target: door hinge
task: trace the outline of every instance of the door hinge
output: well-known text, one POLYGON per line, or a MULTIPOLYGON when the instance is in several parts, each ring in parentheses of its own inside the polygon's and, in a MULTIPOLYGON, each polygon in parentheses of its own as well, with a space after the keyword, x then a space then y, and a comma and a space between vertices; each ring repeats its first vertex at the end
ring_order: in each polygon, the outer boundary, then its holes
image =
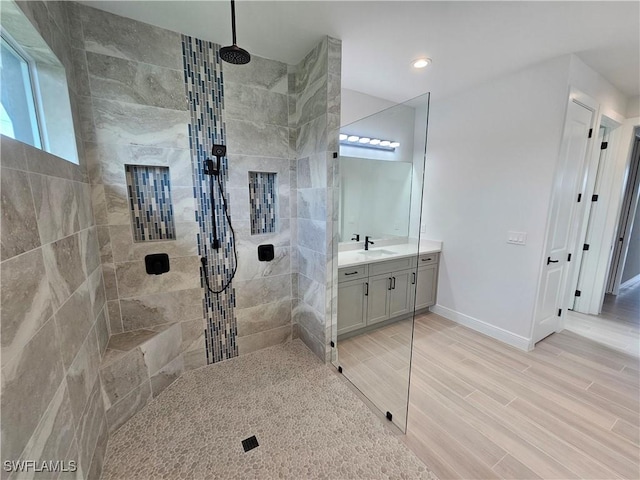
POLYGON ((576 290, 575 292, 575 296, 578 297, 582 296, 581 295, 581 291, 580 290, 576 290))
POLYGON ((335 344, 332 340, 330 343, 330 346, 333 348, 335 348, 335 344))
POLYGON ((589 244, 584 244, 583 247, 583 251, 588 251, 589 249, 589 244))
POLYGON ((608 145, 608 142, 602 142, 601 145, 601 149, 607 149, 608 145))
POLYGON ((571 260, 572 255, 570 252, 568 255, 567 261, 570 262, 571 260))
POLYGON ((592 202, 597 202, 599 197, 598 198, 598 194, 594 194, 593 196, 592 194, 592 202))
POLYGON ((589 129, 588 138, 592 138, 593 129, 591 129, 593 128, 589 129))
POLYGON ((338 152, 333 152, 333 157, 334 159, 338 158, 338 152))
POLYGON ((557 316, 561 316, 562 312, 562 309, 558 309, 558 313, 557 316))
POLYGON ((341 366, 338 366, 338 372, 341 373, 343 372, 343 370, 341 366))
POLYGON ((581 199, 582 195, 580 192, 578 195, 577 202, 581 202, 581 199))

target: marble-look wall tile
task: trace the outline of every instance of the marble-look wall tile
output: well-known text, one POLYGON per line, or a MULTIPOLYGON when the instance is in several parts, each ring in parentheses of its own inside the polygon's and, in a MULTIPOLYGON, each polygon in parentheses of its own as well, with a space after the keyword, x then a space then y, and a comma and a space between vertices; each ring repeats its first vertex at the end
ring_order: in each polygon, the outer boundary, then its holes
POLYGON ((82 467, 83 471, 89 471, 91 461, 101 430, 105 415, 105 411, 100 386, 100 379, 96 378, 81 419, 76 429, 76 438, 78 438, 79 462, 82 467))
POLYGON ((139 347, 132 350, 120 358, 100 368, 100 376, 102 383, 103 395, 106 410, 110 411, 114 405, 131 392, 142 384, 149 380, 149 376, 147 367, 142 350, 139 347))
POLYGON ((104 283, 106 299, 107 301, 114 300, 118 300, 119 296, 118 295, 117 284, 115 270, 115 265, 111 263, 102 263, 102 271, 104 283))
POLYGON ((324 254, 326 251, 326 221, 322 221, 310 220, 302 218, 298 218, 298 242, 299 246, 324 254))
POLYGON ((7 363, 3 363, 3 367, 0 373, 1 381, 0 413, 2 438, 2 454, 4 459, 17 459, 27 444, 63 379, 64 371, 60 353, 61 347, 54 322, 49 320, 37 333, 19 354, 7 363))
POLYGON ((300 158, 297 163, 297 186, 299 189, 314 188, 327 188, 327 176, 328 160, 326 152, 320 152, 307 157, 300 158))
POLYGON ((102 357, 106 350, 109 339, 108 321, 107 319, 106 306, 99 314, 96 320, 95 327, 98 346, 100 357, 102 357))
POLYGON ((74 183, 68 180, 35 174, 31 174, 31 181, 38 221, 38 228, 43 245, 55 241, 79 231, 78 204, 74 183))
POLYGON ((81 231, 79 234, 80 246, 83 272, 88 278, 100 265, 100 253, 98 239, 97 227, 92 227, 81 231))
POLYGON ((286 94, 267 91, 263 89, 251 87, 244 84, 230 82, 226 80, 224 85, 225 89, 225 115, 226 119, 238 119, 258 123, 278 125, 288 127, 289 123, 288 118, 288 100, 286 94))
POLYGON ((78 207, 78 226, 81 231, 92 226, 95 225, 91 200, 91 187, 88 183, 74 182, 74 185, 76 200, 78 207))
POLYGON ((202 350, 202 346, 204 342, 203 336, 205 328, 202 316, 199 318, 180 322, 182 341, 180 348, 181 353, 191 350, 196 349, 202 350))
MULTIPOLYGON (((293 313, 293 321, 305 329, 306 331, 324 344, 325 324, 324 313, 319 312, 309 305, 301 301, 295 307, 293 313)), ((324 295, 322 298, 322 304, 324 304, 324 295)))
POLYGON ((327 91, 328 104, 327 105, 327 112, 339 116, 341 113, 341 89, 340 76, 333 75, 329 75, 327 91))
POLYGON ((48 280, 44 273, 44 262, 41 249, 35 249, 30 252, 13 258, 2 263, 0 270, 0 316, 3 320, 0 324, 1 354, 1 363, 6 364, 8 360, 19 354, 30 339, 51 316, 53 312, 48 280))
MULTIPOLYGON (((62 382, 30 439, 21 455, 19 460, 35 460, 64 459, 74 439, 74 425, 69 397, 65 382, 62 382)), ((33 473, 33 477, 28 474, 19 476, 22 478, 38 478, 38 474, 33 473)), ((4 459, 18 460, 4 455, 4 459)))
POLYGON ((81 254, 79 235, 74 234, 42 247, 45 267, 49 281, 54 307, 57 308, 64 303, 69 296, 82 284, 85 279, 81 254))
POLYGON ((327 189, 321 188, 310 188, 308 189, 299 189, 297 192, 297 213, 299 218, 321 221, 327 220, 327 189))
MULTIPOLYGON (((208 364, 207 362, 205 350, 201 348, 190 350, 183 353, 184 367, 185 371, 187 371, 202 367, 208 364)), ((201 344, 204 344, 204 336, 203 334, 201 344)))
POLYGON ((328 72, 330 76, 336 76, 339 78, 341 75, 342 49, 342 41, 333 37, 327 37, 328 45, 328 72))
POLYGON ((153 65, 162 66, 178 70, 182 70, 182 58, 180 34, 131 19, 119 16, 99 10, 87 7, 83 7, 81 11, 82 25, 86 51, 97 53, 153 65))
POLYGON ((316 252, 300 246, 297 247, 298 259, 298 272, 317 282, 321 283, 326 281, 326 257, 324 254, 316 252))
POLYGON ((112 335, 123 332, 123 328, 121 314, 120 303, 117 299, 112 301, 107 301, 108 322, 110 335, 112 335))
POLYGON ((303 125, 327 113, 328 103, 328 79, 325 77, 321 77, 305 88, 296 98, 296 118, 299 125, 303 125))
POLYGON ((20 171, 2 168, 0 183, 0 218, 1 222, 0 235, 0 259, 4 260, 33 249, 40 246, 37 221, 31 191, 28 174, 20 171))
POLYGON ((271 172, 277 174, 278 188, 289 188, 290 184, 290 179, 288 174, 291 160, 287 158, 281 158, 257 156, 236 155, 230 153, 228 157, 231 167, 228 173, 227 188, 247 188, 249 180, 248 176, 250 172, 271 172))
POLYGON ((18 141, 10 137, 4 135, 0 135, 0 149, 3 155, 0 155, 0 166, 2 167, 25 171, 29 170, 25 154, 24 143, 18 141))
POLYGON ((244 355, 268 347, 286 342, 291 340, 291 325, 288 325, 251 335, 249 335, 237 338, 239 354, 244 355))
POLYGON ((326 77, 328 69, 328 37, 325 37, 321 42, 317 44, 312 51, 308 53, 302 61, 298 65, 296 71, 296 93, 302 92, 310 85, 319 79, 326 77))
POLYGON ((109 225, 131 225, 131 211, 129 206, 127 189, 126 185, 111 185, 107 184, 103 186, 104 192, 104 198, 106 209, 107 221, 109 225))
POLYGON ((196 288, 159 293, 124 299, 120 301, 122 316, 122 322, 124 331, 136 330, 142 328, 149 328, 164 324, 194 319, 198 318, 202 319, 202 290, 198 287, 196 288))
MULTIPOLYGON (((108 427, 110 434, 114 432, 141 409, 144 407, 151 398, 151 385, 149 379, 116 404, 111 406, 106 413, 108 427)), ((204 357, 204 350, 202 353, 204 357)))
POLYGON ((87 52, 87 59, 89 78, 92 92, 94 97, 136 104, 179 110, 187 110, 187 101, 184 94, 184 82, 182 70, 172 69, 118 58, 95 53, 87 52))
POLYGON ((322 313, 326 311, 325 298, 326 292, 326 288, 325 284, 314 281, 303 275, 298 275, 298 298, 307 305, 311 307, 318 312, 322 313))
POLYGON ((246 65, 235 65, 224 63, 222 66, 225 82, 225 86, 229 82, 267 90, 284 94, 288 92, 288 66, 284 63, 252 55, 251 62, 246 65))
POLYGON ((106 420, 106 416, 100 427, 90 467, 87 476, 87 480, 99 480, 102 472, 104 460, 106 455, 107 445, 109 434, 106 420))
POLYGON ((74 293, 60 308, 55 315, 55 321, 58 331, 60 337, 64 343, 64 347, 61 352, 65 368, 69 367, 80 349, 93 324, 93 318, 91 310, 91 301, 87 283, 78 288, 74 293))
POLYGON ((166 365, 156 373, 151 376, 151 384, 152 394, 155 399, 161 392, 174 382, 185 371, 183 355, 178 355, 177 357, 166 365))
POLYGON ((289 158, 289 129, 286 127, 252 122, 235 119, 230 119, 226 121, 227 132, 227 144, 228 150, 237 154, 270 157, 289 158))
POLYGON ((92 207, 93 207, 94 218, 96 225, 103 226, 109 224, 108 218, 106 202, 105 187, 104 185, 92 185, 91 198, 92 207))
POLYGON ((91 95, 90 88, 86 54, 85 50, 78 48, 72 48, 70 53, 73 67, 73 76, 72 74, 70 84, 77 95, 87 97, 91 95))
MULTIPOLYGON (((130 225, 113 225, 109 227, 111 245, 113 246, 113 260, 118 263, 143 260, 146 255, 161 251, 168 254, 171 258, 176 257, 193 256, 197 255, 197 245, 196 241, 198 230, 198 224, 194 221, 184 223, 176 223, 176 235, 178 237, 174 240, 150 242, 134 242, 130 225)), ((193 202, 193 196, 191 191, 191 202, 193 202)), ((192 220, 194 215, 192 207, 192 220)))
POLYGON ((298 325, 298 333, 299 337, 312 352, 318 357, 324 361, 326 361, 326 353, 324 343, 314 336, 302 325, 298 325))
POLYGON ((251 229, 249 220, 237 220, 232 216, 234 228, 240 243, 246 246, 252 246, 255 252, 258 245, 267 243, 272 244, 276 247, 287 247, 291 245, 291 237, 293 233, 291 226, 291 219, 280 219, 277 225, 277 232, 273 233, 268 233, 256 235, 251 235, 251 229))
POLYGON ((327 127, 327 114, 321 116, 311 120, 305 124, 301 124, 298 131, 297 142, 297 150, 300 157, 304 157, 328 150, 327 127))
POLYGON ((237 248, 238 252, 238 266, 235 279, 240 280, 247 280, 278 275, 288 274, 291 270, 290 251, 289 247, 278 247, 274 248, 274 259, 267 262, 257 260, 257 252, 255 247, 251 244, 243 244, 238 240, 240 244, 237 248))
POLYGON ((150 340, 144 343, 140 347, 144 356, 144 361, 147 367, 149 376, 153 376, 180 354, 180 348, 182 343, 181 328, 180 324, 175 324, 157 335, 150 340))
POLYGON ((95 383, 101 358, 97 338, 93 329, 87 336, 73 362, 67 370, 67 382, 72 410, 76 425, 80 424, 85 407, 95 383))
POLYGON ((286 298, 290 295, 291 287, 291 275, 282 275, 245 281, 234 282, 236 293, 237 308, 240 309, 252 307, 263 304, 270 303, 275 299, 286 298))
POLYGON ((104 281, 101 267, 97 268, 87 279, 87 287, 89 291, 90 302, 91 304, 92 318, 96 319, 101 311, 103 310, 106 300, 104 281))
POLYGON ((119 144, 123 145, 132 144, 150 144, 160 147, 184 149, 188 149, 188 132, 185 127, 189 122, 189 112, 119 102, 101 99, 93 99, 93 113, 96 133, 95 138, 98 143, 119 144))
POLYGON ((171 199, 173 207, 175 222, 184 224, 189 223, 195 223, 196 218, 195 213, 196 201, 193 194, 193 187, 175 187, 171 186, 171 199))
POLYGON ((271 303, 264 304, 253 307, 235 310, 237 320, 239 337, 250 335, 280 327, 290 325, 292 317, 291 312, 291 302, 290 298, 283 298, 271 303))
POLYGON ((149 294, 195 288, 200 286, 198 275, 200 264, 200 257, 194 256, 192 257, 179 257, 171 259, 170 271, 162 275, 150 275, 146 273, 144 261, 130 262, 116 264, 116 274, 119 294, 121 299, 149 294))
POLYGON ((113 259, 111 237, 108 226, 105 225, 97 227, 98 240, 98 244, 100 253, 100 258, 102 263, 113 263, 113 259))

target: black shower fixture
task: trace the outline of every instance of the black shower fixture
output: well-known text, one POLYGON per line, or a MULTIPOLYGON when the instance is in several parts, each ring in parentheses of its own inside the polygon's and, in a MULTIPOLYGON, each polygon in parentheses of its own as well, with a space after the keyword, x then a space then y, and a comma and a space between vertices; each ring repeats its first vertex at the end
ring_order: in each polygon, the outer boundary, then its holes
POLYGON ((236 41, 235 7, 235 1, 231 0, 232 35, 233 45, 220 48, 219 54, 221 59, 226 62, 233 64, 246 64, 250 62, 251 56, 247 51, 237 46, 236 41))

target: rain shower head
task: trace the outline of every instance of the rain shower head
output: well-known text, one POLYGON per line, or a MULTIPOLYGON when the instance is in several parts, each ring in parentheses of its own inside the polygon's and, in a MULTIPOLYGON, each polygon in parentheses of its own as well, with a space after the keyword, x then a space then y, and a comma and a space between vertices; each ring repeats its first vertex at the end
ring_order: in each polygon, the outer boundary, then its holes
POLYGON ((233 64, 246 64, 250 62, 251 56, 247 51, 237 46, 236 41, 235 11, 235 1, 231 0, 232 35, 233 39, 233 45, 220 48, 220 58, 224 61, 233 64))

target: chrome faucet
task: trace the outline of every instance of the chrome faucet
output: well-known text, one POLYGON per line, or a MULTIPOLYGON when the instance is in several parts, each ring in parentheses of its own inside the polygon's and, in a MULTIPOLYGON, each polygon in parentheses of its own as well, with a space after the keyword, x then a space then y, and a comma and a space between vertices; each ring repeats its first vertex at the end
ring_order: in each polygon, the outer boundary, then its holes
POLYGON ((374 243, 374 242, 370 240, 370 236, 365 236, 365 240, 364 245, 365 251, 368 251, 369 249, 369 244, 373 245, 374 243))

